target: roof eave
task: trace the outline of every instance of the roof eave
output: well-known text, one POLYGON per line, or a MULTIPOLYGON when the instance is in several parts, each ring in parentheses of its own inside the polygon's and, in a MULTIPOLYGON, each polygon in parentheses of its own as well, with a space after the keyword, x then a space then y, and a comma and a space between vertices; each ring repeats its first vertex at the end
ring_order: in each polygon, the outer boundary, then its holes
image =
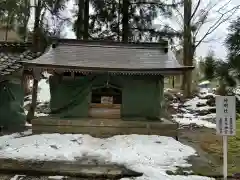
POLYGON ((144 74, 159 74, 163 75, 164 74, 168 75, 183 74, 184 72, 193 70, 195 68, 192 66, 185 66, 174 68, 150 68, 152 69, 145 68, 137 69, 117 68, 110 68, 92 67, 88 67, 68 66, 53 65, 43 64, 37 64, 33 62, 22 62, 22 63, 26 69, 40 68, 44 70, 56 70, 71 71, 75 71, 79 72, 80 71, 84 72, 88 72, 105 73, 103 72, 110 73, 117 73, 144 74))

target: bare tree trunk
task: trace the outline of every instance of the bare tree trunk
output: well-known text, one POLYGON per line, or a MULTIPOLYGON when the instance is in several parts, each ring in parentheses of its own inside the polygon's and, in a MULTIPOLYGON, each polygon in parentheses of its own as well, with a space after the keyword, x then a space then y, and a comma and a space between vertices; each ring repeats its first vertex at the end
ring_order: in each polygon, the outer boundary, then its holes
POLYGON ((33 32, 33 40, 34 50, 35 52, 39 51, 40 47, 39 38, 40 40, 40 20, 41 16, 42 4, 41 0, 38 0, 38 3, 36 4, 35 11, 34 29, 33 32))
POLYGON ((175 76, 172 76, 173 80, 172 78, 172 88, 175 88, 175 76))
POLYGON ((83 38, 84 40, 88 40, 89 34, 88 32, 89 28, 89 0, 85 0, 84 7, 84 33, 83 38))
MULTIPOLYGON (((191 11, 192 7, 192 3, 191 0, 184 0, 184 36, 183 55, 183 61, 184 65, 188 66, 192 66, 193 56, 192 36, 191 27, 191 17, 192 13, 191 11)), ((182 88, 184 91, 184 96, 187 97, 191 95, 191 89, 192 75, 191 71, 187 71, 189 72, 185 72, 183 76, 182 88)))
POLYGON ((85 3, 84 0, 78 0, 78 11, 77 16, 76 29, 76 33, 77 39, 81 39, 83 38, 84 26, 84 7, 85 3))
POLYGON ((7 20, 7 24, 5 34, 5 41, 9 40, 8 39, 8 33, 10 20, 10 15, 8 14, 7 20))
POLYGON ((6 28, 5 37, 5 41, 9 40, 8 39, 8 27, 6 28))
MULTIPOLYGON (((41 0, 38 0, 38 3, 35 2, 35 17, 34 26, 33 39, 34 51, 37 52, 39 51, 40 47, 39 37, 40 35, 40 17, 42 8, 42 4, 41 0)), ((36 79, 35 78, 33 74, 33 81, 32 96, 32 100, 27 116, 27 122, 30 123, 32 122, 30 121, 34 118, 35 108, 36 110, 37 98, 38 84, 38 80, 36 79)))
POLYGON ((27 26, 28 24, 29 18, 25 20, 24 21, 24 28, 23 41, 25 42, 27 39, 27 34, 28 30, 27 26))
MULTIPOLYGON (((186 79, 185 94, 184 92, 185 97, 187 97, 191 96, 192 92, 192 71, 187 71, 186 74, 186 79)), ((191 56, 188 56, 188 64, 186 65, 191 66, 193 65, 192 60, 193 62, 193 56, 189 55, 191 56)))
MULTIPOLYGON (((24 3, 25 3, 24 6, 25 6, 24 11, 25 16, 23 22, 23 26, 24 30, 22 39, 23 39, 24 42, 26 42, 27 38, 28 29, 27 25, 28 27, 28 23, 30 16, 30 4, 28 3, 31 3, 27 0, 25 0, 24 3)), ((23 71, 23 81, 24 95, 29 95, 31 91, 30 90, 30 86, 29 88, 30 81, 28 77, 28 76, 25 75, 23 71)))
POLYGON ((38 80, 34 79, 33 82, 32 96, 32 100, 27 116, 27 122, 30 123, 31 123, 31 121, 34 117, 34 115, 37 103, 37 99, 38 85, 38 80))
POLYGON ((118 33, 117 31, 118 34, 117 39, 119 43, 120 41, 120 21, 121 7, 121 0, 118 0, 118 31, 117 29, 118 33))
POLYGON ((25 96, 30 94, 31 90, 30 92, 29 81, 29 79, 27 75, 23 72, 23 76, 22 79, 23 83, 21 84, 23 84, 24 94, 25 96))
POLYGON ((28 27, 28 24, 30 16, 30 4, 28 0, 25 0, 24 3, 25 7, 24 12, 25 15, 24 22, 23 28, 24 26, 24 31, 23 40, 26 41, 27 37, 28 29, 27 25, 28 27))
POLYGON ((129 34, 129 0, 123 0, 123 6, 122 10, 123 16, 122 22, 123 28, 122 37, 122 41, 126 43, 128 42, 129 34))

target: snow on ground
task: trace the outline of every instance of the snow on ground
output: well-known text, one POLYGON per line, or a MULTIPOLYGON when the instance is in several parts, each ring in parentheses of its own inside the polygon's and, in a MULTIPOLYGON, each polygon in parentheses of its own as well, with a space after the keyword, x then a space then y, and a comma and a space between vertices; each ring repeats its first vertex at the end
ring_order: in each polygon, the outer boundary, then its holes
POLYGON ((203 85, 207 85, 211 83, 210 81, 206 80, 204 81, 203 81, 197 85, 199 85, 199 86, 203 85))
MULTIPOLYGON (((39 81, 38 88, 38 93, 37 102, 38 102, 36 111, 35 112, 35 117, 46 116, 48 116, 48 114, 43 112, 41 112, 43 108, 44 106, 45 108, 45 103, 49 103, 50 99, 50 92, 48 80, 49 74, 45 73, 44 76, 48 79, 42 79, 39 81)), ((31 103, 31 101, 32 95, 28 95, 30 96, 27 96, 27 100, 25 102, 24 100, 25 113, 27 114, 28 111, 26 107, 30 105, 31 103)), ((32 79, 30 82, 30 86, 32 87, 33 83, 32 79)))
POLYGON ((48 80, 51 75, 45 72, 43 74, 45 78, 46 78, 48 79, 43 79, 39 81, 38 87, 39 87, 38 97, 38 101, 43 103, 45 102, 49 102, 50 100, 50 92, 48 80))
MULTIPOLYGON (((3 158, 24 159, 31 160, 66 160, 73 161, 81 157, 86 156, 99 158, 99 160, 104 160, 105 163, 109 162, 123 165, 132 170, 145 173, 142 177, 135 178, 138 180, 158 180, 162 179, 167 180, 198 180, 211 179, 206 177, 188 176, 174 176, 165 174, 167 170, 174 171, 179 167, 190 167, 191 165, 187 163, 186 159, 196 153, 194 149, 188 146, 184 145, 170 137, 156 136, 132 135, 120 135, 105 139, 94 138, 88 135, 80 135, 66 134, 62 135, 58 134, 47 134, 35 135, 20 137, 18 133, 11 135, 0 137, 0 157, 3 158)), ((29 132, 24 133, 29 135, 29 132)))
POLYGON ((200 88, 198 96, 202 98, 206 98, 207 96, 211 96, 215 97, 218 95, 214 94, 215 90, 214 88, 200 88))
MULTIPOLYGON (((207 99, 201 99, 198 97, 194 97, 193 99, 189 100, 184 103, 185 106, 188 106, 188 110, 189 109, 195 110, 199 108, 198 106, 197 108, 197 104, 205 104, 207 101, 207 99)), ((200 108, 205 108, 205 110, 208 106, 207 107, 205 106, 206 107, 202 107, 200 108)))
POLYGON ((173 108, 174 108, 179 111, 178 112, 177 114, 172 115, 174 121, 175 121, 183 125, 186 125, 195 124, 198 126, 202 126, 210 128, 216 128, 215 119, 216 115, 214 111, 216 107, 207 105, 207 101, 209 100, 209 96, 211 98, 215 98, 216 95, 213 93, 212 89, 208 88, 202 88, 198 94, 198 95, 191 99, 190 99, 184 103, 178 102, 172 103, 173 108))
POLYGON ((50 100, 50 95, 49 84, 47 82, 48 79, 44 79, 40 80, 38 87, 39 85, 38 100, 38 101, 43 103, 44 102, 49 102, 50 100))
MULTIPOLYGON (((187 113, 182 116, 183 117, 178 117, 178 115, 173 115, 173 117, 174 121, 175 121, 183 125, 186 125, 195 124, 199 126, 202 126, 210 128, 216 128, 216 124, 212 123, 207 120, 207 118, 204 119, 202 116, 195 116, 191 114, 187 114, 187 113)), ((212 115, 208 118, 216 118, 212 116, 215 116, 213 115, 212 115)), ((204 117, 206 117, 205 115, 204 117)))
MULTIPOLYGON (((136 135, 116 136, 106 139, 102 139, 94 138, 88 135, 73 135, 67 134, 63 135, 57 134, 50 134, 34 135, 22 137, 18 134, 11 135, 0 137, 0 157, 5 158, 36 160, 66 160, 73 161, 83 156, 93 156, 105 161, 124 165, 128 168, 145 174, 141 177, 136 178, 136 180, 158 180, 162 179, 167 180, 208 180, 211 178, 195 176, 174 176, 165 174, 167 170, 174 171, 179 167, 187 167, 192 166, 185 161, 188 157, 196 153, 194 149, 181 143, 170 137, 136 135)), ((42 79, 39 83, 38 101, 40 106, 42 105, 50 100, 49 85, 46 79, 42 79)), ((39 116, 47 115, 41 112, 37 112, 35 116, 39 116)), ((123 180, 131 180, 127 178, 123 178, 123 180)), ((29 135, 30 132, 24 133, 29 135)), ((181 121, 185 119, 183 117, 181 121)))
MULTIPOLYGON (((50 100, 50 91, 48 81, 47 83, 48 79, 49 75, 47 73, 45 76, 47 79, 41 79, 38 84, 38 96, 37 98, 38 102, 42 102, 41 103, 45 102, 49 102, 50 100)), ((34 86, 33 85, 33 80, 30 80, 30 87, 34 86)), ((31 98, 31 94, 29 97, 31 98)))

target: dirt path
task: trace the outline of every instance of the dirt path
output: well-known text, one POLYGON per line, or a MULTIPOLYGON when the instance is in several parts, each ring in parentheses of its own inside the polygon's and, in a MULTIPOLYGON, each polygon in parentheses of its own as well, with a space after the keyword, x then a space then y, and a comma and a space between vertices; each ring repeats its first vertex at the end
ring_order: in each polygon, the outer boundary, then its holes
MULTIPOLYGON (((192 129, 188 128, 181 129, 179 132, 179 141, 194 148, 197 152, 199 156, 193 156, 189 158, 189 163, 193 165, 190 169, 196 174, 200 175, 211 176, 222 175, 222 164, 223 160, 222 153, 222 141, 221 136, 216 135, 215 130, 207 128, 201 127, 203 128, 196 128, 192 129)), ((236 173, 240 172, 240 157, 238 145, 238 140, 237 142, 238 137, 229 138, 228 157, 228 167, 229 177, 236 173)), ((181 171, 185 171, 180 169, 178 173, 181 173, 181 171)))
POLYGON ((208 143, 205 141, 211 139, 215 144, 216 140, 211 138, 215 136, 215 131, 211 129, 202 127, 204 128, 196 128, 192 129, 188 128, 184 128, 179 131, 179 141, 186 145, 193 147, 197 152, 199 156, 193 156, 189 158, 189 162, 194 166, 191 168, 194 173, 199 174, 213 175, 217 175, 222 173, 222 167, 219 161, 219 157, 214 155, 214 154, 208 152, 204 147, 204 146, 208 146, 208 143))

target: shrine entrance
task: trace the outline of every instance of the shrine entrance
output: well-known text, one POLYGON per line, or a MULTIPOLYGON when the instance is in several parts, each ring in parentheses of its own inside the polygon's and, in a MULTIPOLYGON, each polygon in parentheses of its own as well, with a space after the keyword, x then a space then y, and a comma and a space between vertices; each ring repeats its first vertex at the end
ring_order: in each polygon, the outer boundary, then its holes
POLYGON ((109 86, 93 89, 92 91, 91 98, 91 102, 89 110, 89 116, 93 118, 101 118, 116 119, 120 119, 121 117, 121 111, 122 97, 122 93, 121 89, 110 85, 107 85, 109 86))

